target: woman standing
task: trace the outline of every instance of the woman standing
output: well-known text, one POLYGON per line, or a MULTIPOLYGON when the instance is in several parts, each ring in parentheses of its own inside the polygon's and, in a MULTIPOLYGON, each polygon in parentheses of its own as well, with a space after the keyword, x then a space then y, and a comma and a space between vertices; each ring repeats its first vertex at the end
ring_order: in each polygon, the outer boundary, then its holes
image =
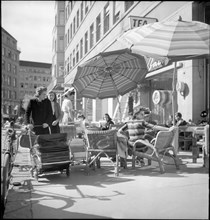
POLYGON ((63 113, 64 113, 62 121, 62 124, 67 125, 68 125, 69 122, 73 122, 74 120, 74 114, 73 105, 71 100, 74 96, 75 92, 74 90, 66 90, 64 94, 64 98, 61 109, 62 109, 63 113))
POLYGON ((59 121, 62 119, 62 114, 60 106, 58 102, 57 101, 56 93, 52 91, 50 93, 49 91, 48 97, 51 102, 53 117, 53 119, 51 127, 51 133, 60 133, 59 121))
POLYGON ((52 113, 52 109, 50 101, 46 97, 47 88, 42 86, 41 87, 37 87, 36 91, 35 96, 34 98, 30 99, 27 105, 25 115, 25 122, 28 127, 34 131, 36 135, 45 134, 49 134, 49 131, 48 126, 51 126, 52 122, 52 117, 53 117, 52 113))

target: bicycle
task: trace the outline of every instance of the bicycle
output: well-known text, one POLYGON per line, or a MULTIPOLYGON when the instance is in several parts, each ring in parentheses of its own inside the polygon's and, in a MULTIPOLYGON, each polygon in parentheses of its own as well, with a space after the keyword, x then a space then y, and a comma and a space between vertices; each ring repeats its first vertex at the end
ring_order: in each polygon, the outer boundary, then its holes
MULTIPOLYGON (((4 140, 3 163, 1 169, 2 169, 1 184, 1 202, 3 206, 3 210, 4 209, 6 201, 7 195, 8 190, 12 175, 11 177, 11 175, 14 163, 16 153, 18 149, 14 149, 14 141, 17 140, 18 140, 15 129, 14 128, 11 123, 9 128, 6 131, 6 135, 4 140)), ((18 147, 18 144, 17 145, 18 147)))

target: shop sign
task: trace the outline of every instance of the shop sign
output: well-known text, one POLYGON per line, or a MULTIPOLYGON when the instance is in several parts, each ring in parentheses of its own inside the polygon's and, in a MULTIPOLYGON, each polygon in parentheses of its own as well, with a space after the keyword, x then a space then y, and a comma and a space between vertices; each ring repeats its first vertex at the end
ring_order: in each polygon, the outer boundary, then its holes
POLYGON ((158 19, 154 18, 145 17, 133 16, 129 16, 130 22, 130 29, 142 26, 148 24, 153 23, 158 21, 158 19))
POLYGON ((162 60, 153 58, 149 57, 151 58, 146 58, 147 65, 149 73, 150 72, 156 70, 165 66, 169 64, 169 60, 168 58, 164 58, 160 59, 162 60))

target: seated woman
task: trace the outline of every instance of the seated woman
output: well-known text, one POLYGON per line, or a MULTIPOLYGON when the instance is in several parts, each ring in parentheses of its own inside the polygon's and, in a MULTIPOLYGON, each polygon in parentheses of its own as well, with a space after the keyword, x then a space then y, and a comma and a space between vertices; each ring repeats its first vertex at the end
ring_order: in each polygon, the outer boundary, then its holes
MULTIPOLYGON (((145 120, 145 112, 149 111, 148 110, 147 108, 142 107, 138 107, 134 109, 134 112, 132 120, 125 123, 125 125, 120 128, 119 131, 123 133, 123 132, 127 131, 128 135, 128 154, 131 155, 132 155, 133 149, 133 145, 135 142, 135 141, 140 139, 147 140, 150 142, 150 141, 155 137, 150 134, 146 133, 147 129, 158 130, 156 131, 163 130, 167 131, 170 129, 165 127, 155 125, 147 122, 145 120)), ((139 142, 136 146, 136 151, 146 152, 148 149, 146 146, 140 143, 139 142)), ((144 163, 144 162, 143 158, 138 157, 138 159, 143 167, 144 163)))
POLYGON ((111 129, 112 125, 114 125, 114 123, 108 113, 106 113, 105 116, 106 123, 103 125, 101 125, 101 130, 107 130, 111 129))

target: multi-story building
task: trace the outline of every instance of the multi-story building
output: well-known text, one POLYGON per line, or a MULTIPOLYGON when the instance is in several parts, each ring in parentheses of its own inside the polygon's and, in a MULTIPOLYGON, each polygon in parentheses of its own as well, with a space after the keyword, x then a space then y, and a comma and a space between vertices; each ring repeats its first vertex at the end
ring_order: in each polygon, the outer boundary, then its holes
POLYGON ((20 100, 28 99, 26 98, 29 97, 33 97, 35 93, 35 89, 40 86, 43 86, 48 87, 51 81, 52 76, 51 75, 51 66, 53 66, 49 63, 34 62, 30 61, 26 61, 20 60, 19 62, 20 66, 19 73, 20 76, 19 81, 19 88, 20 100))
MULTIPOLYGON (((64 60, 65 67, 64 76, 64 86, 71 85, 77 70, 77 66, 82 64, 89 59, 101 52, 111 51, 126 48, 116 40, 121 36, 126 30, 152 22, 167 20, 169 21, 176 20, 181 16, 183 20, 191 21, 196 20, 210 24, 209 10, 210 6, 209 2, 183 1, 88 1, 65 1, 65 28, 64 49, 65 53, 64 60)), ((178 62, 178 72, 176 81, 187 85, 187 92, 184 96, 178 92, 176 96, 176 110, 182 112, 183 118, 187 120, 191 119, 196 122, 199 120, 199 116, 201 111, 205 110, 209 111, 209 97, 210 99, 209 76, 210 68, 208 59, 198 59, 178 62)), ((148 107, 152 110, 152 118, 160 123, 164 123, 170 114, 172 114, 172 107, 170 101, 164 105, 155 104, 155 100, 152 99, 152 95, 155 90, 172 90, 172 80, 174 65, 170 63, 166 66, 157 60, 147 59, 149 72, 146 78, 148 82, 140 86, 138 90, 137 102, 148 107)), ((100 120, 107 111, 115 120, 118 106, 115 99, 97 100, 89 100, 90 121, 100 120)), ((87 100, 83 98, 83 109, 87 106, 87 100)), ((121 102, 127 103, 128 96, 126 99, 121 98, 121 102)))
POLYGON ((52 55, 53 53, 52 62, 52 80, 48 87, 48 91, 52 90, 56 92, 58 100, 61 104, 62 99, 61 95, 63 92, 64 75, 64 44, 65 24, 65 2, 63 1, 55 1, 55 5, 54 9, 55 15, 55 24, 53 29, 52 38, 53 36, 52 43, 52 55))
POLYGON ((19 83, 19 60, 20 50, 17 46, 17 40, 11 35, 3 28, 1 28, 2 36, 2 69, 1 67, 2 73, 2 78, 1 83, 2 87, 1 89, 2 93, 1 106, 1 110, 2 114, 6 114, 10 117, 14 117, 14 115, 16 115, 19 102, 20 99, 19 94, 18 81, 19 83))

